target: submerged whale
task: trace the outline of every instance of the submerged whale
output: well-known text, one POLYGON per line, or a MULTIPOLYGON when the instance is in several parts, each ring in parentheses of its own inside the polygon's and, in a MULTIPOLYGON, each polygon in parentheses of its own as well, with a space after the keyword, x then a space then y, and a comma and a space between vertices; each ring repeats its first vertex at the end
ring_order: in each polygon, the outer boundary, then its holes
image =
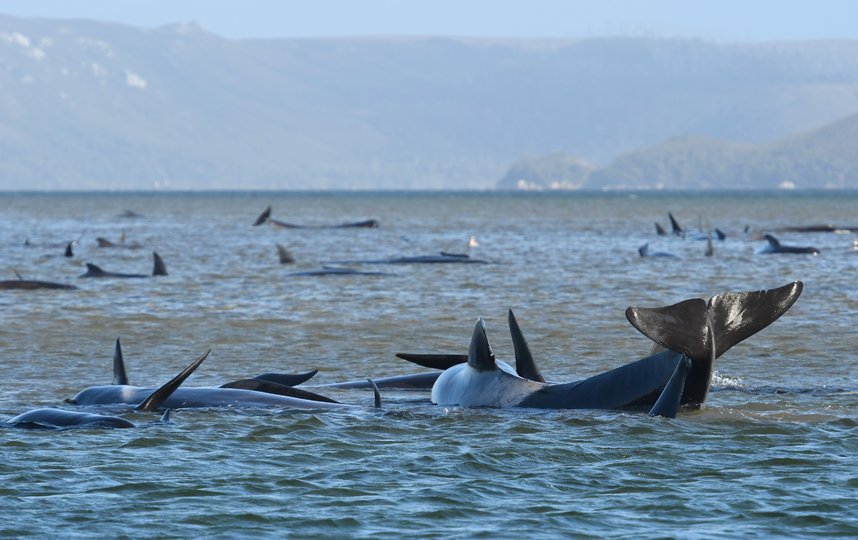
POLYGON ((378 220, 373 219, 330 225, 301 225, 282 221, 271 218, 271 205, 260 214, 253 224, 253 226, 258 226, 267 223, 280 228, 299 229, 327 229, 350 228, 378 228, 379 224, 378 220))
MULTIPOLYGON (((87 271, 78 277, 83 278, 145 278, 150 276, 146 274, 131 274, 106 271, 94 264, 86 263, 87 271)), ((167 276, 166 265, 157 253, 153 252, 154 265, 151 276, 167 276)))
POLYGON ((452 253, 442 251, 435 255, 429 255, 398 257, 384 259, 364 260, 332 261, 332 264, 487 264, 488 261, 471 258, 468 254, 452 253))
POLYGON ((25 290, 48 289, 75 290, 77 287, 73 285, 46 281, 23 279, 19 274, 17 280, 0 280, 0 290, 25 290))
MULTIPOLYGON (((79 427, 102 428, 126 428, 137 427, 133 423, 121 417, 116 416, 53 408, 41 408, 26 412, 0 423, 0 427, 5 427, 27 429, 63 429, 79 427)), ((195 360, 176 376, 165 384, 152 392, 136 405, 135 410, 144 411, 156 411, 162 408, 165 402, 198 367, 206 359, 210 352, 208 351, 195 360)), ((169 417, 169 408, 161 418, 161 422, 167 421, 169 417)))
POLYGON ((286 275, 294 277, 303 276, 347 276, 351 275, 366 276, 383 276, 390 275, 389 273, 377 271, 363 271, 350 268, 335 266, 323 266, 321 269, 292 272, 286 275))
POLYGON ((762 254, 774 254, 778 253, 799 254, 819 254, 820 250, 814 247, 808 246, 796 246, 782 245, 779 240, 769 233, 763 236, 768 242, 768 246, 759 252, 762 254))
POLYGON ((645 244, 638 248, 638 252, 641 257, 657 257, 676 258, 678 257, 674 254, 666 252, 651 252, 649 249, 649 243, 645 243, 645 244))

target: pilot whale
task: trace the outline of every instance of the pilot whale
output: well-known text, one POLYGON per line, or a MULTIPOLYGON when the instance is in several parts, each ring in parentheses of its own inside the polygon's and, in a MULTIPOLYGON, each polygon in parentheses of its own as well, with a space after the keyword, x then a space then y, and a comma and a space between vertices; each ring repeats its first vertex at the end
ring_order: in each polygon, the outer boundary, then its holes
POLYGON ((25 279, 18 274, 18 280, 0 280, 0 290, 24 290, 51 289, 74 290, 78 288, 73 285, 60 283, 36 280, 29 280, 25 279))
POLYGON ((796 246, 782 245, 777 238, 770 234, 767 234, 763 237, 768 241, 768 245, 759 253, 766 254, 784 253, 795 254, 819 254, 820 250, 811 246, 796 246))
POLYGON ((299 229, 328 229, 351 228, 378 228, 379 224, 378 220, 370 219, 360 221, 343 223, 332 225, 302 225, 282 221, 271 218, 271 206, 268 206, 257 218, 252 226, 258 226, 267 223, 280 228, 299 229))
MULTIPOLYGON (((101 428, 131 428, 137 426, 123 417, 54 408, 41 408, 26 412, 0 423, 0 427, 5 427, 27 429, 63 429, 80 427, 101 428)), ((176 376, 165 384, 148 395, 136 406, 134 410, 145 411, 156 411, 163 407, 165 402, 208 356, 209 350, 195 360, 176 376)), ((160 422, 166 422, 169 418, 169 408, 161 417, 160 422)))
POLYGON ((684 383, 692 361, 681 352, 665 351, 585 380, 564 384, 544 383, 523 378, 503 364, 497 362, 488 340, 484 321, 481 317, 476 323, 470 344, 467 363, 454 366, 444 371, 438 378, 431 391, 431 401, 437 405, 468 407, 492 407, 496 408, 519 407, 566 409, 631 409, 653 400, 649 414, 674 418, 679 408, 684 383))
MULTIPOLYGON (((145 274, 132 274, 112 272, 106 271, 94 264, 86 263, 87 271, 78 277, 83 278, 145 278, 150 276, 145 274)), ((167 276, 166 265, 157 253, 153 252, 154 265, 151 276, 167 276)))
MULTIPOLYGON (((508 314, 516 361, 515 376, 537 384, 529 384, 518 381, 508 385, 500 395, 476 398, 471 394, 481 394, 461 381, 469 378, 480 379, 461 364, 471 362, 470 355, 442 354, 396 354, 402 358, 427 367, 446 370, 433 383, 432 391, 444 402, 480 403, 484 406, 540 406, 558 408, 574 404, 576 408, 627 408, 654 407, 662 393, 654 392, 638 400, 631 399, 639 389, 627 381, 651 377, 655 380, 669 380, 671 366, 680 371, 672 380, 675 387, 684 376, 679 403, 688 408, 700 407, 705 400, 710 386, 715 359, 737 344, 763 329, 783 315, 797 300, 803 288, 800 280, 777 288, 746 292, 730 292, 713 296, 708 302, 702 299, 692 299, 661 308, 629 307, 625 315, 633 326, 657 344, 651 356, 583 381, 561 385, 540 386, 544 381, 513 313, 508 314), (691 361, 689 366, 680 366, 678 359, 667 360, 671 353, 679 353, 691 361), (589 395, 584 390, 604 383, 608 389, 589 395), (452 385, 447 377, 455 377, 452 385)), ((509 375, 493 373, 493 377, 507 381, 514 371, 497 360, 497 369, 509 375)), ((482 371, 492 372, 496 369, 487 361, 482 371)))
MULTIPOLYGON (((261 379, 256 383, 251 382, 246 384, 239 381, 232 387, 186 387, 178 389, 165 399, 163 406, 173 409, 184 408, 239 407, 250 408, 283 408, 317 410, 331 410, 335 409, 352 410, 360 409, 360 406, 340 403, 318 395, 296 389, 268 380, 261 379), (269 390, 261 391, 262 386, 269 390), (255 389, 248 387, 255 385, 255 389)), ((139 402, 153 391, 149 388, 128 385, 118 339, 114 359, 114 384, 90 387, 81 391, 66 402, 75 405, 133 405, 139 402)), ((380 396, 377 388, 370 380, 369 384, 374 392, 376 408, 380 406, 380 396)))

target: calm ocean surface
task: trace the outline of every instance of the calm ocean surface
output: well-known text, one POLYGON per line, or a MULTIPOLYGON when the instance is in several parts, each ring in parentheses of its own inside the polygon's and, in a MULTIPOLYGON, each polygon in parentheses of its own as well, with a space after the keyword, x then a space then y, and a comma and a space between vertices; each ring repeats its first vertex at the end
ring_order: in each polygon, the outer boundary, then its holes
POLYGON ((742 231, 824 223, 858 227, 858 193, 770 193, 703 194, 352 193, 144 194, 0 194, 0 279, 28 278, 73 283, 77 291, 0 291, 0 419, 40 406, 59 406, 83 387, 111 382, 113 341, 120 336, 132 384, 159 386, 209 347, 213 353, 186 385, 213 385, 266 372, 320 371, 313 383, 421 372, 393 356, 397 352, 466 352, 475 318, 483 316, 498 358, 513 358, 505 311, 513 308, 546 379, 564 382, 595 374, 647 355, 652 344, 629 325, 623 314, 628 305, 658 306, 724 292, 771 288, 802 279, 805 292, 787 315, 719 358, 714 388, 703 410, 683 412, 674 420, 610 411, 469 410, 432 406, 423 392, 383 391, 383 408, 375 411, 368 390, 324 391, 334 399, 368 407, 353 413, 276 410, 180 410, 163 426, 152 413, 125 414, 141 429, 44 432, 0 429, 0 536, 125 537, 215 536, 433 538, 676 537, 858 537, 858 331, 858 255, 851 234, 779 234, 782 243, 817 246, 821 255, 759 255, 766 243, 742 231), (470 254, 493 262, 486 265, 364 265, 362 269, 390 271, 388 276, 288 277, 288 272, 318 268, 326 261, 466 251, 471 234, 480 244, 470 254), (729 236, 706 258, 704 241, 655 236, 655 221, 669 229, 668 210, 689 230, 717 226, 729 236), (250 226, 268 204, 277 219, 304 224, 329 224, 376 218, 379 229, 290 230, 250 226), (151 273, 153 249, 164 258, 170 275, 155 280, 79 280, 86 261, 117 272, 151 273), (121 232, 143 250, 97 248, 96 237, 118 241, 121 232), (638 257, 637 248, 648 241, 652 250, 677 253, 676 259, 638 257), (289 267, 277 263, 276 243, 287 246, 298 261, 289 267), (80 238, 73 259, 62 257, 65 242, 80 238), (143 217, 119 217, 127 209, 143 217))

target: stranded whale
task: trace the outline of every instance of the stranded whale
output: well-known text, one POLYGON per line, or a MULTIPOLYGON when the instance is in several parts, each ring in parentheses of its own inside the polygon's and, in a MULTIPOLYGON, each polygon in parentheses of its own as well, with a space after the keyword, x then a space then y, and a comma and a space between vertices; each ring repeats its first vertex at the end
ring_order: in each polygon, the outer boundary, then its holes
MULTIPOLYGON (((130 274, 105 271, 94 264, 86 263, 87 271, 78 277, 83 278, 145 278, 150 276, 145 274, 130 274)), ((166 266, 160 256, 155 252, 153 252, 154 265, 151 276, 166 276, 167 274, 166 266)))
MULTIPOLYGON (((124 428, 136 427, 133 423, 121 417, 115 416, 53 408, 41 408, 26 412, 0 423, 1 427, 7 427, 29 429, 61 429, 79 427, 124 428)), ((144 397, 134 409, 141 411, 156 411, 163 407, 165 402, 179 387, 201 364, 208 357, 209 350, 191 363, 175 377, 159 388, 144 397)), ((169 408, 161 418, 162 423, 169 418, 169 408)))
POLYGON ((769 245, 760 252, 762 254, 788 253, 791 254, 819 254, 820 252, 817 248, 809 246, 794 246, 782 245, 779 240, 770 234, 766 234, 764 237, 768 242, 769 245))

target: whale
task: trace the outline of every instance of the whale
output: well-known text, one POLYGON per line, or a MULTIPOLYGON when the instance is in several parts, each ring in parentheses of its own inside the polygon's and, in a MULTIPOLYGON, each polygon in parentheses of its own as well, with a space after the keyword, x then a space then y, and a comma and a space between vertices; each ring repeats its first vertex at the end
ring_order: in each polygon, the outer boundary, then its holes
POLYGON ((302 225, 278 220, 271 218, 271 206, 268 206, 257 218, 252 226, 258 226, 267 223, 280 228, 297 229, 330 229, 353 228, 379 228, 379 221, 374 219, 370 219, 331 225, 302 225))
POLYGON ((79 287, 69 284, 37 280, 31 280, 25 279, 18 275, 18 279, 14 280, 0 280, 0 290, 25 290, 48 289, 71 290, 75 290, 79 287))
MULTIPOLYGON (((94 264, 90 263, 86 263, 87 271, 78 278, 146 278, 150 276, 146 274, 136 274, 122 273, 106 271, 94 264)), ((165 263, 157 253, 153 252, 154 265, 151 276, 163 276, 168 275, 165 263)))
POLYGON ((674 258, 678 257, 674 254, 666 252, 651 252, 649 249, 649 243, 646 243, 637 249, 640 257, 657 257, 674 258))
POLYGON ((632 363, 584 380, 562 384, 546 383, 523 378, 505 364, 497 362, 487 337, 484 318, 479 318, 474 328, 469 349, 467 363, 456 365, 444 371, 433 385, 430 398, 433 403, 444 406, 505 408, 514 407, 554 409, 635 409, 652 402, 647 408, 651 416, 675 417, 679 409, 684 383, 691 365, 691 360, 681 352, 664 351, 632 363))
POLYGON ((820 253, 820 250, 814 247, 808 246, 791 246, 781 244, 777 238, 770 234, 765 234, 764 237, 768 242, 768 246, 761 250, 759 254, 779 254, 783 253, 790 254, 811 254, 815 255, 820 253))
MULTIPOLYGON (((306 396, 311 393, 286 386, 269 380, 261 382, 257 386, 285 392, 290 395, 249 388, 241 388, 242 384, 238 384, 234 387, 180 387, 163 401, 163 406, 171 409, 190 408, 215 408, 224 407, 247 408, 274 408, 316 410, 359 410, 362 406, 340 403, 319 395, 312 399, 306 396)), ((84 388, 66 403, 83 406, 132 405, 139 402, 152 392, 151 388, 128 385, 118 339, 114 357, 114 382, 121 383, 84 388), (117 368, 120 363, 123 367, 117 368)), ((376 407, 380 407, 380 395, 377 387, 370 381, 369 386, 373 389, 376 407)))
POLYGON ((331 261, 331 264, 488 264, 486 260, 472 258, 467 254, 445 252, 442 251, 437 254, 388 258, 386 259, 360 260, 338 261, 331 261))
MULTIPOLYGON (((679 405, 691 409, 703 406, 710 387, 715 360, 733 347, 771 324, 791 308, 803 290, 802 282, 796 281, 774 289, 717 294, 709 299, 690 299, 669 306, 654 308, 631 306, 625 311, 629 323, 655 343, 650 356, 594 377, 565 385, 552 384, 547 387, 512 311, 508 315, 516 362, 515 370, 496 359, 497 370, 504 371, 505 375, 497 374, 489 361, 485 362, 491 375, 471 389, 462 380, 479 380, 464 364, 469 363, 471 354, 417 354, 397 353, 399 357, 422 366, 445 371, 438 375, 431 388, 445 404, 464 403, 473 406, 539 406, 549 408, 649 408, 662 414, 671 410, 655 406, 671 379, 675 387, 682 381, 679 405), (485 383, 492 378, 505 381, 496 385, 504 389, 493 397, 479 390, 480 386, 490 386, 495 383, 485 383), (642 389, 659 381, 665 382, 661 392, 653 392, 642 398, 638 397, 642 389), (629 380, 650 381, 636 388, 629 380), (511 375, 532 383, 510 380, 511 375), (689 361, 680 361, 676 354, 683 356, 689 361), (587 392, 593 388, 600 388, 598 393, 587 392)), ((414 376, 400 376, 400 384, 407 379, 414 376)), ((675 395, 669 392, 664 397, 675 395)))
MULTIPOLYGON (((265 373, 251 378, 239 379, 222 384, 219 388, 233 388, 294 397, 303 399, 327 402, 336 402, 330 398, 302 389, 293 388, 307 381, 317 374, 319 370, 313 370, 309 372, 297 374, 271 373, 265 373)), ((112 385, 130 385, 121 346, 120 338, 117 337, 114 348, 113 365, 113 376, 112 385)), ((370 383, 366 381, 366 388, 373 388, 370 383)))
POLYGON ((320 269, 303 271, 299 271, 288 273, 287 276, 297 277, 302 276, 347 276, 351 275, 366 276, 381 276, 390 275, 389 273, 377 271, 363 271, 350 268, 335 266, 324 266, 320 269))
MULTIPOLYGON (((0 423, 0 427, 26 429, 45 429, 94 428, 132 428, 137 426, 128 420, 118 416, 54 408, 39 408, 21 414, 0 423)), ((133 408, 138 411, 156 411, 161 409, 169 398, 181 385, 202 363, 209 356, 210 350, 196 359, 177 375, 169 381, 146 396, 133 408)), ((160 422, 168 421, 170 413, 168 408, 161 417, 160 422)))

